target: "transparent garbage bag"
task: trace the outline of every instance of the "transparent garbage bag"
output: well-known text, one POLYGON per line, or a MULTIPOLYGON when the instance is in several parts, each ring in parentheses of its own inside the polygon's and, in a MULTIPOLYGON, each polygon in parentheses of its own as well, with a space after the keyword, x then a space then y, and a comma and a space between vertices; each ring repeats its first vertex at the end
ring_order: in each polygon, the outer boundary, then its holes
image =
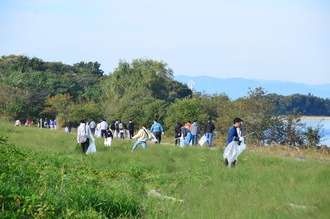
POLYGON ((240 144, 241 145, 238 145, 238 141, 232 141, 226 148, 223 154, 223 157, 228 160, 228 166, 230 166, 237 158, 242 151, 246 149, 246 145, 243 140, 240 144))
POLYGON ((198 143, 200 146, 204 146, 203 145, 207 140, 207 138, 205 134, 201 137, 201 138, 198 143))
POLYGON ((96 148, 95 141, 92 141, 88 148, 86 152, 86 154, 96 153, 96 148))

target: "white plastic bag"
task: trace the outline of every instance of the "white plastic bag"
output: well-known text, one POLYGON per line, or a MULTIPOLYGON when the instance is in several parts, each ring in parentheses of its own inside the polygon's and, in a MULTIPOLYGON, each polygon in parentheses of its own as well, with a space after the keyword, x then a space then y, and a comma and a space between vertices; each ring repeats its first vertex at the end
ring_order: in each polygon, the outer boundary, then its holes
POLYGON ((68 127, 65 127, 64 131, 66 132, 70 132, 69 131, 68 127))
POLYGON ((97 137, 101 137, 101 131, 99 130, 95 130, 95 136, 97 137))
POLYGON ((150 132, 151 137, 151 141, 155 143, 158 142, 158 141, 154 134, 150 132))
POLYGON ((96 148, 95 141, 92 141, 88 148, 86 152, 86 154, 96 153, 96 148))
POLYGON ((181 136, 180 139, 180 147, 183 147, 181 148, 185 147, 185 140, 183 136, 181 136))
POLYGON ((226 148, 224 152, 223 157, 227 159, 228 161, 228 166, 232 166, 231 165, 237 158, 242 151, 246 149, 246 144, 245 146, 244 139, 239 146, 237 141, 232 141, 226 148))
POLYGON ((105 137, 104 144, 104 145, 108 147, 112 146, 112 138, 110 137, 106 138, 105 137))
POLYGON ((204 134, 200 140, 199 140, 198 144, 201 146, 203 146, 203 145, 207 140, 207 138, 205 134, 204 134))

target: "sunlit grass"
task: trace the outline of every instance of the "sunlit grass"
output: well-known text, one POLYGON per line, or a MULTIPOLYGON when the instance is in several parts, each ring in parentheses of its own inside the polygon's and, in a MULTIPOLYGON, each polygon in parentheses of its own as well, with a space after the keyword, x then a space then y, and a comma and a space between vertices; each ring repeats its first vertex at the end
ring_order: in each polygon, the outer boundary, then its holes
MULTIPOLYGON (((330 214, 330 162, 321 162, 314 159, 297 160, 284 156, 273 156, 265 151, 261 153, 245 151, 240 155, 237 168, 228 168, 223 165, 222 153, 223 149, 196 148, 192 147, 181 148, 170 145, 149 143, 144 151, 140 146, 135 152, 130 152, 134 142, 130 140, 114 140, 112 148, 104 147, 102 139, 97 139, 97 154, 83 156, 80 147, 76 142, 76 135, 72 133, 65 133, 61 130, 49 130, 30 127, 15 127, 9 123, 1 121, 0 126, 2 132, 9 136, 9 142, 14 144, 21 148, 27 148, 32 151, 30 155, 37 162, 51 165, 43 170, 59 178, 53 182, 48 177, 31 179, 37 183, 24 186, 27 196, 34 192, 38 196, 42 190, 54 191, 50 200, 61 203, 62 198, 55 195, 58 190, 66 198, 73 198, 87 192, 88 196, 85 200, 77 199, 78 204, 83 201, 91 205, 91 210, 87 211, 78 206, 66 206, 72 210, 71 214, 76 216, 97 215, 99 208, 91 202, 104 201, 108 196, 122 198, 126 207, 132 206, 137 215, 149 218, 327 218, 330 214), (169 196, 184 200, 183 203, 147 197, 148 191, 155 189, 169 196), (52 160, 46 162, 43 158, 52 160), (134 199, 138 203, 131 203, 134 199), (101 195, 106 191, 107 195, 101 195)), ((64 217, 71 213, 66 210, 57 210, 57 216, 64 217)), ((10 184, 6 186, 8 194, 16 194, 15 190, 11 191, 10 184)), ((30 168, 41 168, 36 165, 30 168)), ((21 170, 16 174, 24 174, 21 170)), ((38 177, 31 173, 31 177, 38 177)), ((18 183, 10 179, 13 184, 18 183)), ((72 205, 72 201, 67 204, 72 205)))

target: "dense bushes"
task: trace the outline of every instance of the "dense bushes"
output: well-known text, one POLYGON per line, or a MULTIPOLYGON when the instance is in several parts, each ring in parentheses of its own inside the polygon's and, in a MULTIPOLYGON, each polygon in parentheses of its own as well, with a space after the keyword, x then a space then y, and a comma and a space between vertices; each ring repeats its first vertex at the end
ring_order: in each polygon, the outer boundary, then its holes
POLYGON ((17 147, 8 143, 6 137, 0 136, 0 198, 0 204, 2 208, 1 218, 10 218, 25 217, 25 216, 42 218, 59 217, 67 218, 70 217, 111 218, 124 217, 139 217, 142 213, 142 209, 139 200, 139 195, 133 195, 134 191, 126 190, 109 189, 109 185, 101 175, 96 171, 85 165, 83 161, 78 161, 77 159, 61 157, 49 152, 37 152, 17 147))

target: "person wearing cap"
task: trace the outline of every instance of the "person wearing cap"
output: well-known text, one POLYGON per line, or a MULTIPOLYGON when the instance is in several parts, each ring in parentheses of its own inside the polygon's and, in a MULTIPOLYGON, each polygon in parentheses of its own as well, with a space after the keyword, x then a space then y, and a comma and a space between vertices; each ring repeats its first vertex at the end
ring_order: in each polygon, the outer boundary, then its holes
MULTIPOLYGON (((233 126, 230 127, 228 131, 228 135, 227 137, 226 146, 227 146, 233 141, 238 141, 238 143, 239 145, 242 140, 243 142, 242 129, 242 124, 243 120, 239 118, 235 118, 233 121, 233 126)), ((228 165, 228 161, 226 158, 224 163, 227 167, 228 165)), ((231 164, 234 166, 236 165, 236 160, 231 164)))
POLYGON ((207 145, 210 147, 212 146, 213 134, 214 129, 215 131, 215 125, 212 123, 211 118, 210 116, 207 122, 204 126, 204 132, 206 136, 207 140, 206 141, 207 145))

